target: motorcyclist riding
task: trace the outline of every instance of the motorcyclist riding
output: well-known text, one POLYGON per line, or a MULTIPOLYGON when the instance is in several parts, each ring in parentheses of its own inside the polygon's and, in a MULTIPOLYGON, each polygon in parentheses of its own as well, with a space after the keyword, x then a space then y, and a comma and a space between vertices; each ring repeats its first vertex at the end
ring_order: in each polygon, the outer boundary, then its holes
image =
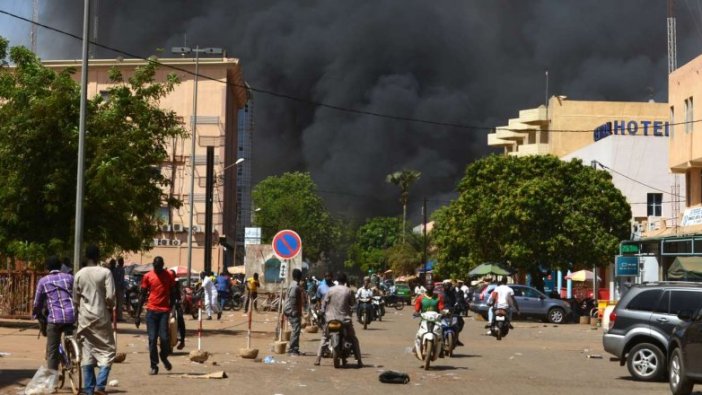
POLYGON ((518 305, 514 296, 514 291, 507 285, 507 278, 503 277, 500 281, 498 287, 495 288, 490 297, 488 304, 492 304, 488 311, 488 323, 486 326, 488 329, 487 335, 491 333, 489 328, 492 324, 494 317, 494 309, 499 308, 506 309, 508 313, 509 327, 510 329, 514 329, 512 325, 512 314, 515 309, 518 315, 520 312, 518 305))
POLYGON ((448 280, 443 281, 443 286, 445 297, 445 303, 446 307, 451 313, 456 315, 458 325, 456 333, 456 346, 463 346, 463 343, 459 340, 459 336, 464 326, 464 321, 460 314, 456 314, 460 311, 462 311, 465 301, 463 297, 463 293, 459 288, 454 288, 452 282, 448 280))
MULTIPOLYGON (((347 277, 345 273, 342 273, 337 277, 338 285, 331 287, 322 300, 322 309, 326 321, 338 320, 343 322, 344 326, 346 327, 347 335, 352 342, 355 356, 357 360, 357 365, 359 368, 363 366, 359 342, 355 334, 351 317, 352 311, 352 306, 355 304, 353 292, 347 286, 347 277)), ((328 343, 328 335, 325 331, 322 336, 316 360, 313 365, 320 365, 323 348, 328 343)))
POLYGON ((428 284, 425 293, 417 297, 415 301, 415 309, 414 316, 419 316, 421 313, 429 311, 440 312, 444 309, 444 300, 442 296, 433 294, 434 288, 433 284, 428 284))
MULTIPOLYGON (((366 276, 364 279, 364 283, 362 287, 357 290, 356 297, 356 313, 358 321, 361 322, 361 313, 362 303, 358 302, 359 300, 364 299, 370 299, 375 293, 371 286, 370 278, 366 276)), ((374 309, 370 309, 371 316, 369 318, 370 321, 374 321, 373 310, 374 309)))

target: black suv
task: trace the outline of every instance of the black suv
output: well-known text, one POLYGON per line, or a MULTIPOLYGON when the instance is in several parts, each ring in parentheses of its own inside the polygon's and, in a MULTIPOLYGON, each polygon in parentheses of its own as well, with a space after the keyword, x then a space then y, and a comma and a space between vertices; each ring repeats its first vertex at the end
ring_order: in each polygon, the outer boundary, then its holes
POLYGON ((604 350, 618 357, 621 365, 626 364, 631 376, 638 380, 645 381, 659 380, 665 377, 668 346, 673 329, 683 322, 677 315, 682 311, 697 311, 702 305, 702 283, 666 282, 657 282, 633 286, 620 300, 610 315, 609 329, 603 336, 604 350))
POLYGON ((686 395, 691 393, 695 383, 702 383, 702 309, 695 312, 689 311, 682 311, 678 314, 678 318, 682 320, 684 324, 676 328, 673 333, 670 341, 668 359, 669 381, 671 390, 674 395, 686 395))

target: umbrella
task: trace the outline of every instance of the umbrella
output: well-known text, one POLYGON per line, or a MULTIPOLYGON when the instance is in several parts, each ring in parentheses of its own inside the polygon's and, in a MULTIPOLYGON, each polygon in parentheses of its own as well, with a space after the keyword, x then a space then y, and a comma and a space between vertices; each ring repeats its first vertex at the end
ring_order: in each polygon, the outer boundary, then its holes
POLYGON ((227 271, 231 274, 244 274, 245 272, 245 267, 244 265, 240 265, 238 266, 231 266, 227 268, 227 271))
MULTIPOLYGON (((574 281, 579 282, 592 281, 594 276, 592 271, 586 270, 581 270, 572 273, 566 276, 565 279, 574 281)), ((598 275, 597 281, 601 281, 601 280, 598 275)))
POLYGON ((504 265, 497 263, 484 263, 479 265, 470 271, 468 274, 471 277, 483 276, 485 275, 492 274, 500 276, 504 276, 512 274, 512 270, 504 265))

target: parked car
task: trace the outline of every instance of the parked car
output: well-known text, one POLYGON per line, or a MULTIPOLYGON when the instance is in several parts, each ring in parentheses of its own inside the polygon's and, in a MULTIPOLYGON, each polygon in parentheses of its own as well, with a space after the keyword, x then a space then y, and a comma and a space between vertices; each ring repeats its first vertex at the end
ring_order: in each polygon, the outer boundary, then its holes
POLYGON ((619 359, 620 365, 626 364, 629 372, 634 379, 644 381, 661 380, 667 372, 666 362, 672 330, 684 322, 677 315, 682 311, 695 311, 702 306, 702 283, 662 282, 633 285, 617 304, 609 317, 609 328, 603 336, 603 345, 605 350, 619 359))
MULTIPOLYGON (((561 324, 566 323, 568 318, 572 313, 571 306, 566 302, 559 299, 551 298, 534 288, 523 285, 516 285, 510 284, 509 287, 513 289, 515 298, 519 307, 521 313, 519 318, 535 318, 549 321, 550 323, 561 324)), ((491 293, 497 286, 496 284, 489 284, 478 289, 474 292, 472 301, 470 305, 470 309, 486 318, 489 310, 487 303, 491 293)))
POLYGON ((674 330, 669 343, 668 362, 668 375, 670 387, 673 395, 686 395, 691 394, 695 383, 702 383, 702 335, 702 309, 695 312, 684 310, 678 313, 678 318, 683 321, 683 324, 674 330))

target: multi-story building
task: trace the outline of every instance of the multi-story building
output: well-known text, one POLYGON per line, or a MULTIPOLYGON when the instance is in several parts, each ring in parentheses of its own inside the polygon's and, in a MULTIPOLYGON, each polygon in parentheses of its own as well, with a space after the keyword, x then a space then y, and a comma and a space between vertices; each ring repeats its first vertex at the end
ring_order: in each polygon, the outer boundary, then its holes
MULTIPOLYGON (((244 108, 249 98, 239 61, 235 58, 199 58, 197 118, 193 113, 193 103, 195 83, 195 59, 187 58, 159 59, 161 65, 157 72, 156 81, 164 81, 167 74, 174 72, 181 81, 170 94, 160 101, 162 108, 173 110, 181 116, 187 129, 192 132, 192 126, 196 126, 195 156, 191 156, 191 136, 175 139, 166 146, 170 157, 161 166, 161 172, 173 182, 163 191, 165 196, 172 196, 182 201, 183 205, 177 209, 164 204, 161 210, 161 224, 151 250, 125 256, 126 262, 149 263, 157 255, 162 256, 168 266, 186 266, 188 262, 188 232, 191 209, 193 214, 192 270, 201 270, 204 266, 205 248, 212 249, 212 269, 216 270, 233 261, 234 249, 219 247, 219 237, 226 236, 225 245, 232 245, 236 234, 237 192, 237 171, 235 163, 240 156, 238 136, 240 110, 244 108), (205 230, 206 154, 207 146, 214 146, 214 168, 215 180, 213 206, 213 245, 205 246, 205 230), (195 164, 193 207, 190 207, 191 164, 195 164)), ((143 59, 115 59, 95 60, 91 59, 89 65, 87 96, 106 94, 111 84, 108 75, 110 68, 118 67, 126 79, 137 67, 146 63, 143 59)), ((58 69, 69 67, 80 69, 81 61, 58 61, 44 61, 47 67, 58 69)))

